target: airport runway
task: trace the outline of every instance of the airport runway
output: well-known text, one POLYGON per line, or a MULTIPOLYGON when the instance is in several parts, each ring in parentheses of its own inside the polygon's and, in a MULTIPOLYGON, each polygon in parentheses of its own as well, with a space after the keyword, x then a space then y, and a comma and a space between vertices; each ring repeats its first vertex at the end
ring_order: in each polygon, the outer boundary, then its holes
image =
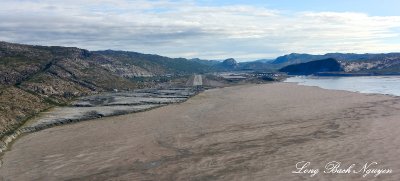
POLYGON ((193 82, 193 86, 202 86, 203 85, 202 76, 200 75, 195 75, 194 78, 193 82))

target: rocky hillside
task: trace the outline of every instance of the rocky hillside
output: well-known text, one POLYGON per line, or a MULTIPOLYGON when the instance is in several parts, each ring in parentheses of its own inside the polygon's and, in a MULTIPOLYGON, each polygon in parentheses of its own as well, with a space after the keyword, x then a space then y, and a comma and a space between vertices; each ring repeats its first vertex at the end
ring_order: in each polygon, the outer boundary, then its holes
POLYGON ((107 50, 105 51, 95 51, 91 57, 93 60, 101 66, 120 76, 129 78, 133 77, 142 76, 149 76, 171 74, 205 73, 211 70, 211 67, 200 63, 195 61, 189 60, 182 58, 171 58, 157 55, 147 54, 143 54, 134 52, 118 51, 107 50))
POLYGON ((361 73, 382 74, 400 74, 400 57, 398 58, 394 57, 396 58, 387 58, 375 60, 350 61, 340 61, 345 72, 352 73, 361 73))
POLYGON ((77 97, 106 91, 121 90, 130 90, 138 88, 138 84, 130 78, 137 77, 146 77, 207 72, 210 67, 196 62, 180 58, 176 59, 154 55, 141 54, 133 52, 111 51, 101 51, 91 52, 83 49, 67 47, 54 47, 23 45, 4 42, 0 42, 0 137, 10 132, 24 123, 25 120, 41 111, 56 105, 62 105, 67 103, 77 97))

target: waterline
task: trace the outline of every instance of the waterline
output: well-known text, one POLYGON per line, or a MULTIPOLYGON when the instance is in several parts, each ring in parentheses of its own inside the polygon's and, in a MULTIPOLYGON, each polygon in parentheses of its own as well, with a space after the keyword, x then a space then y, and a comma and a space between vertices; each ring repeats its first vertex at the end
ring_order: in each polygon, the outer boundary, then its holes
POLYGON ((297 77, 291 77, 284 81, 287 82, 292 82, 300 84, 298 85, 315 86, 326 89, 339 90, 343 90, 362 93, 373 93, 391 95, 400 96, 400 76, 372 76, 352 77, 322 76, 323 77, 315 76, 299 76, 297 77))

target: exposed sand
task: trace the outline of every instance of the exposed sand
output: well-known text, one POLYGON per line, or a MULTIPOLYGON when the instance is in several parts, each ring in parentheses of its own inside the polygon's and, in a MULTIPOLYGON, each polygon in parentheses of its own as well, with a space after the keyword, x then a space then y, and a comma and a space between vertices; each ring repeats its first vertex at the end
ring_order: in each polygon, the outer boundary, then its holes
POLYGON ((358 171, 366 162, 378 161, 376 168, 393 168, 393 174, 383 174, 375 178, 371 175, 366 176, 370 180, 400 180, 400 98, 379 95, 371 95, 327 90, 284 83, 260 85, 240 86, 209 90, 196 96, 184 103, 171 105, 146 112, 107 118, 52 128, 25 136, 16 141, 11 150, 4 155, 0 174, 4 180, 224 180, 297 180, 305 179, 316 180, 367 180, 359 174, 326 174, 320 173, 311 178, 309 174, 293 174, 297 161, 310 161, 313 168, 320 168, 322 173, 325 164, 330 161, 340 161, 344 165, 357 164, 358 171))

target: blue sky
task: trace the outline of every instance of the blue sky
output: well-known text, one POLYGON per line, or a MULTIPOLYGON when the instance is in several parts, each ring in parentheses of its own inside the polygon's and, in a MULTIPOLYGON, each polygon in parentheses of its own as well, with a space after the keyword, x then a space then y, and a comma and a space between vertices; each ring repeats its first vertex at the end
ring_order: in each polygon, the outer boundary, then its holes
POLYGON ((1 0, 0 5, 0 40, 19 43, 45 45, 74 46, 91 50, 114 49, 158 54, 175 57, 214 59, 223 59, 232 57, 242 61, 276 57, 291 52, 321 54, 332 52, 357 53, 400 52, 400 14, 397 9, 400 5, 400 1, 390 0, 337 0, 333 1, 313 0, 225 0, 221 1, 209 0, 73 0, 66 1, 47 0, 1 0))
POLYGON ((324 11, 347 12, 357 12, 366 13, 370 15, 383 16, 394 16, 399 14, 400 1, 396 0, 224 0, 220 1, 210 0, 200 0, 199 3, 206 5, 221 5, 244 4, 248 4, 258 6, 262 6, 268 8, 291 11, 324 11))

